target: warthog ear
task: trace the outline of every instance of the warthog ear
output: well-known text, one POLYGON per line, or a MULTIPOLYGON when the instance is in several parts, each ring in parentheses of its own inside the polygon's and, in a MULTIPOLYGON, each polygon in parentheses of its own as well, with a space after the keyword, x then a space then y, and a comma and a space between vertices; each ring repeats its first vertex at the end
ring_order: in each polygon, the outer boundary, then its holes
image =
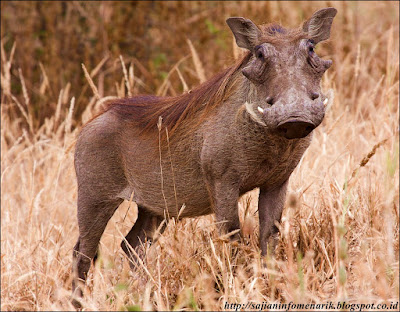
POLYGON ((231 17, 226 20, 227 23, 234 35, 237 45, 242 48, 245 48, 253 52, 254 51, 254 47, 258 44, 258 40, 261 34, 260 30, 251 20, 240 17, 231 17))
POLYGON ((331 26, 334 18, 337 12, 335 8, 330 7, 330 8, 321 9, 313 14, 312 17, 303 24, 303 31, 308 33, 309 37, 313 40, 315 44, 322 41, 329 39, 330 35, 331 26))

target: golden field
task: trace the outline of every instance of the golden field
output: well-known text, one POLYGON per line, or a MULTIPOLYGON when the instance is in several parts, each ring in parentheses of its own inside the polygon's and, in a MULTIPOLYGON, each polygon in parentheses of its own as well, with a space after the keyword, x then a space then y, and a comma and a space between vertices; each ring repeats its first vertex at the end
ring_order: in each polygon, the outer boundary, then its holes
POLYGON ((100 245, 100 258, 90 272, 85 293, 84 310, 226 310, 226 303, 322 303, 333 302, 389 304, 399 300, 399 2, 161 2, 1 2, 1 310, 70 310, 72 249, 78 236, 76 209, 77 188, 73 164, 74 143, 81 128, 99 109, 106 98, 140 94, 175 95, 194 87, 237 59, 241 52, 235 45, 225 19, 231 16, 244 16, 259 24, 273 21, 289 27, 296 27, 320 8, 334 6, 339 11, 333 23, 331 39, 317 48, 318 55, 333 60, 333 65, 324 76, 322 86, 331 96, 331 102, 324 121, 315 132, 313 141, 291 178, 275 257, 261 259, 258 242, 257 190, 248 193, 239 202, 244 240, 238 244, 232 244, 219 237, 212 216, 170 222, 166 231, 148 251, 147 261, 135 272, 131 272, 120 243, 135 221, 136 207, 125 202, 108 224, 100 245))

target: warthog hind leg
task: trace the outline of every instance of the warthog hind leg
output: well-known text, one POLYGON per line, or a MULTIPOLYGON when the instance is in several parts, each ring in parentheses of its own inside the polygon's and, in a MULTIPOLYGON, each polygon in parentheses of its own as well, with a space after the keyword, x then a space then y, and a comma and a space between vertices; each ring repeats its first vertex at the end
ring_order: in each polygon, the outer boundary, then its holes
MULTIPOLYGON (((144 251, 141 247, 141 243, 150 243, 154 240, 157 230, 160 226, 164 219, 164 218, 157 216, 153 215, 142 207, 138 205, 138 217, 135 223, 120 245, 128 257, 130 261, 130 266, 133 270, 138 263, 138 256, 142 261, 145 256, 144 251)), ((162 234, 166 227, 167 223, 165 221, 159 230, 159 234, 162 234)))
POLYGON ((96 256, 99 242, 108 222, 122 201, 122 199, 115 199, 112 201, 107 201, 98 203, 84 204, 78 201, 78 213, 79 237, 73 251, 73 275, 72 290, 73 298, 72 302, 75 307, 80 308, 81 304, 77 299, 83 296, 82 287, 84 286, 91 263, 96 256))

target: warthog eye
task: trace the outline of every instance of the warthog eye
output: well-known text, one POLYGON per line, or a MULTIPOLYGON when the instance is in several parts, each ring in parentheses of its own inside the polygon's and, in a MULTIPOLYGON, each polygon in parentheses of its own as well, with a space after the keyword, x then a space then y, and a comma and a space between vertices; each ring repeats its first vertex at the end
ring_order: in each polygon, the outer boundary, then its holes
POLYGON ((311 54, 315 53, 314 49, 315 47, 315 45, 313 40, 308 40, 307 43, 308 53, 311 54))
POLYGON ((265 57, 263 49, 264 48, 260 45, 255 47, 255 54, 256 58, 262 61, 265 57))

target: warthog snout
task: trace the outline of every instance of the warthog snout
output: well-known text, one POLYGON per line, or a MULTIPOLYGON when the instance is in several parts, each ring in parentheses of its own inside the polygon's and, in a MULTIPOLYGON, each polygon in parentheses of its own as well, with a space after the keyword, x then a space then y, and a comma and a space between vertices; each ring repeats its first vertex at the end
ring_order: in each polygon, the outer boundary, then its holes
POLYGON ((313 130, 319 126, 323 119, 325 114, 325 101, 307 101, 305 103, 301 104, 297 102, 290 104, 285 104, 285 101, 280 101, 268 108, 263 109, 258 107, 259 114, 261 112, 263 124, 272 131, 287 139, 294 139, 303 138, 310 134, 313 130))
POLYGON ((300 121, 296 120, 289 120, 289 121, 279 124, 277 128, 279 134, 283 136, 288 139, 302 138, 307 136, 311 131, 315 129, 315 125, 309 122, 300 121))

